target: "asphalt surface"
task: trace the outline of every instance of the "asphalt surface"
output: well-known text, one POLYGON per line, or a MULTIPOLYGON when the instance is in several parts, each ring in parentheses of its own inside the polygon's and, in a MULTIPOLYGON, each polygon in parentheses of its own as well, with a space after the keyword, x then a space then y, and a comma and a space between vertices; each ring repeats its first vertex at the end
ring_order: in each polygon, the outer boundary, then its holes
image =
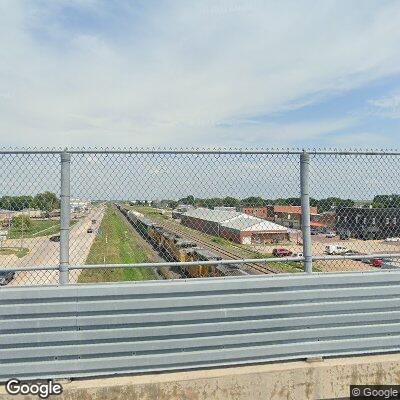
MULTIPOLYGON (((12 239, 6 240, 3 244, 4 247, 23 247, 31 249, 29 254, 24 257, 19 258, 14 255, 6 256, 0 256, 0 268, 16 268, 21 267, 34 269, 38 266, 43 266, 58 265, 59 261, 59 242, 50 241, 50 236, 44 236, 42 237, 24 239, 21 243, 21 239, 12 239)), ((105 211, 104 205, 91 209, 87 215, 72 226, 70 234, 70 265, 80 265, 84 264, 96 235, 96 232, 100 225, 105 211), (93 228, 93 233, 86 233, 89 228, 93 228), (93 225, 92 220, 97 220, 93 225)), ((58 271, 25 271, 19 273, 9 285, 53 285, 58 283, 58 271)), ((72 270, 70 273, 70 282, 75 283, 79 276, 80 270, 72 270)))

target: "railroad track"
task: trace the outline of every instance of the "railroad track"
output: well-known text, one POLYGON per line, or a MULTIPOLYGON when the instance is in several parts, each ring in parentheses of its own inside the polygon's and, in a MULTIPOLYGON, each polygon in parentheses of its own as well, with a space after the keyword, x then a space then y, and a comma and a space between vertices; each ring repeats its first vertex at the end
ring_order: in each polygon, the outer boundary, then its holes
MULTIPOLYGON (((205 240, 194 234, 188 233, 185 229, 157 220, 157 224, 172 232, 182 236, 193 241, 202 246, 206 249, 211 250, 223 257, 223 258, 235 260, 239 260, 244 258, 236 254, 217 245, 212 244, 205 240)), ((277 271, 260 263, 246 263, 242 265, 255 270, 264 274, 277 274, 277 271)))

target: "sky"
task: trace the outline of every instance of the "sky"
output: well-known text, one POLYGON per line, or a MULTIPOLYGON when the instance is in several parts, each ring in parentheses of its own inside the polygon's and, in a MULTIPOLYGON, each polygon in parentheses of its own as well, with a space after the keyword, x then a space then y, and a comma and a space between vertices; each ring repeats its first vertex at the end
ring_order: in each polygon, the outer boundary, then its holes
POLYGON ((276 147, 399 148, 400 126, 400 1, 372 1, 320 1, 202 0, 197 1, 53 0, 0 0, 0 141, 6 147, 225 147, 266 148, 276 147))

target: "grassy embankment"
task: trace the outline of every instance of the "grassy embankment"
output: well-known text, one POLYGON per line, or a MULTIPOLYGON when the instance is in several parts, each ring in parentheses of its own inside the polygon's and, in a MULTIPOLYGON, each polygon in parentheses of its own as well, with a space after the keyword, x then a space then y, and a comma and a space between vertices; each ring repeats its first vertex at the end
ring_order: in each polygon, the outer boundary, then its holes
MULTIPOLYGON (((188 234, 196 234, 203 240, 207 241, 211 244, 215 244, 229 251, 232 251, 244 258, 273 258, 272 253, 263 253, 249 249, 243 245, 232 242, 224 238, 197 231, 182 225, 162 214, 154 208, 146 206, 136 206, 132 208, 139 212, 140 212, 153 220, 164 222, 168 222, 172 225, 176 225, 181 229, 188 232, 188 234)), ((303 272, 303 262, 272 262, 267 265, 281 273, 290 273, 303 272)), ((314 271, 318 272, 320 269, 313 267, 314 271)), ((274 245, 275 248, 278 245, 274 245)))
MULTIPOLYGON (((22 237, 27 238, 31 238, 52 235, 58 234, 60 231, 60 224, 59 220, 39 220, 31 219, 31 225, 29 228, 22 231, 20 227, 11 226, 8 236, 9 239, 19 239, 22 237)), ((71 227, 78 221, 76 220, 71 220, 71 227)))
POLYGON ((26 248, 7 247, 2 247, 4 248, 0 248, 0 255, 15 255, 19 258, 21 258, 28 254, 30 249, 26 248))
MULTIPOLYGON (((148 257, 135 238, 129 230, 128 226, 117 211, 109 205, 105 212, 100 228, 100 234, 96 236, 85 264, 119 264, 142 263, 148 261, 148 257)), ((104 282, 127 281, 135 281, 157 279, 152 269, 148 268, 108 268, 106 269, 97 269, 83 270, 79 277, 78 282, 104 282)))

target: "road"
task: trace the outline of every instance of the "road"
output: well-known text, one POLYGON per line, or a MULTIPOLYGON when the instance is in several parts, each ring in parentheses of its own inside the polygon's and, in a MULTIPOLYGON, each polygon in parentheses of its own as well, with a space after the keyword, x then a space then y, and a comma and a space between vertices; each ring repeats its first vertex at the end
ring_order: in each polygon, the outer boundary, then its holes
MULTIPOLYGON (((37 266, 59 265, 59 243, 50 241, 48 235, 43 237, 24 239, 22 246, 30 249, 29 254, 24 257, 20 258, 13 256, 0 256, 1 268, 22 267, 28 267, 33 269, 37 266)), ((92 244, 95 238, 95 233, 101 223, 105 210, 105 206, 99 206, 90 210, 86 217, 81 219, 71 228, 70 237, 70 265, 80 265, 84 264, 89 253, 92 244), (87 233, 88 228, 92 228, 94 233, 87 233), (92 220, 96 220, 96 224, 92 224, 92 220)), ((10 285, 58 284, 58 271, 40 271, 28 272, 19 272, 10 285)), ((7 239, 3 245, 5 247, 17 247, 21 246, 21 239, 7 239)), ((81 270, 74 270, 70 272, 70 283, 76 283, 81 270)))

